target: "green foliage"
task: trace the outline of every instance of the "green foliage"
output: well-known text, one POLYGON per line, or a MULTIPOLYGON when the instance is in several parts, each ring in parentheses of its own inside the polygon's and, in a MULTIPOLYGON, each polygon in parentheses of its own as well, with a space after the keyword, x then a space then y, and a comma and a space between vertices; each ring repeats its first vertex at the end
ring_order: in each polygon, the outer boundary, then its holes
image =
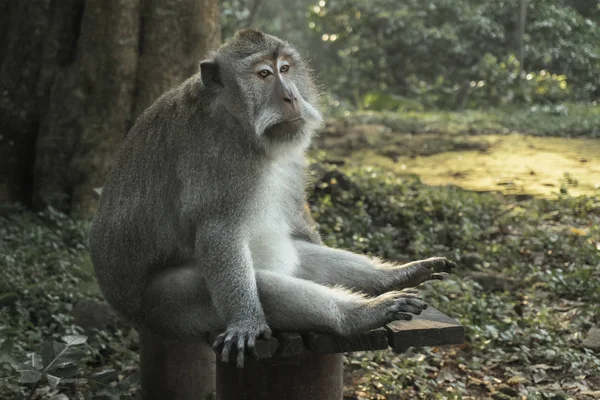
POLYGON ((390 100, 390 104, 376 109, 395 109, 394 96, 416 98, 426 107, 478 107, 515 101, 538 102, 555 102, 570 99, 590 100, 598 96, 600 88, 600 28, 595 21, 587 19, 561 0, 529 0, 526 29, 524 40, 524 64, 522 69, 513 54, 517 51, 516 28, 517 2, 496 1, 444 0, 424 1, 412 0, 398 2, 394 0, 326 0, 312 6, 309 25, 323 48, 316 60, 324 81, 340 98, 351 99, 359 108, 365 94, 381 92, 390 100))
MULTIPOLYGON (((6 308, 0 309, 0 316, 11 321, 10 325, 0 327, 2 335, 13 336, 23 339, 23 343, 15 342, 17 346, 33 344, 39 347, 43 338, 59 334, 64 335, 65 324, 72 320, 69 314, 70 306, 85 295, 78 290, 89 273, 82 268, 87 231, 86 224, 72 220, 57 211, 50 209, 43 213, 31 214, 20 208, 3 206, 0 209, 0 293, 14 293, 18 299, 27 299, 31 308, 24 307, 11 314, 6 308), (33 326, 37 326, 35 333, 28 337, 23 337, 23 333, 33 326), (63 290, 58 291, 57 288, 62 286, 63 290)), ((67 327, 67 334, 78 334, 76 327, 67 327)))
MULTIPOLYGON (((473 237, 473 231, 482 232, 490 220, 482 210, 498 207, 497 201, 491 197, 484 197, 456 188, 441 190, 425 186, 416 178, 407 182, 401 180, 390 173, 369 167, 351 171, 349 177, 333 178, 328 182, 320 182, 309 200, 315 219, 319 222, 320 230, 326 243, 335 247, 349 248, 395 260, 401 259, 402 254, 417 257, 429 256, 432 252, 454 257, 459 242, 464 236, 473 237), (339 182, 340 179, 349 180, 355 190, 343 190, 348 184, 339 182)), ((467 247, 463 250, 469 250, 471 244, 464 243, 467 247)))
POLYGON ((221 14, 222 36, 225 40, 230 37, 239 29, 251 26, 262 30, 270 34, 287 39, 302 47, 308 44, 310 40, 306 27, 307 23, 308 9, 313 0, 298 0, 291 2, 284 2, 280 0, 222 0, 221 5, 221 14))
POLYGON ((444 111, 416 111, 407 107, 401 112, 372 112, 368 110, 346 114, 344 118, 347 125, 358 124, 381 124, 390 128, 395 132, 411 132, 415 133, 434 132, 445 132, 449 134, 464 133, 508 133, 512 131, 519 131, 530 135, 545 136, 600 138, 600 105, 593 105, 565 103, 557 105, 508 106, 484 110, 467 110, 458 112, 444 111))
POLYGON ((63 343, 52 341, 45 343, 41 354, 33 353, 29 353, 27 361, 19 362, 11 357, 9 348, 0 346, 0 362, 8 365, 17 374, 16 381, 22 384, 33 384, 31 391, 30 398, 43 381, 52 389, 56 389, 63 379, 69 379, 75 376, 78 368, 77 363, 84 357, 86 353, 76 347, 85 343, 87 339, 85 336, 75 335, 71 335, 62 337, 63 343))
POLYGON ((121 374, 136 365, 136 354, 125 350, 125 334, 119 330, 90 335, 84 348, 81 344, 87 340, 82 336, 82 329, 74 324, 72 312, 75 305, 82 299, 98 296, 87 252, 88 222, 75 220, 52 209, 35 214, 17 206, 0 205, 0 305, 0 396, 3 400, 23 398, 37 390, 46 393, 89 393, 93 388, 95 393, 115 398, 116 393, 126 393, 132 383, 121 377, 118 387, 108 386, 118 378, 115 369, 121 370, 121 374))
POLYGON ((513 55, 508 56, 506 60, 500 61, 490 53, 486 53, 476 66, 472 69, 473 79, 470 83, 470 92, 467 105, 471 108, 475 108, 480 104, 505 105, 513 101, 539 104, 546 102, 556 103, 566 101, 571 93, 567 84, 567 79, 565 75, 557 75, 544 70, 537 72, 521 73, 518 61, 513 55))
MULTIPOLYGON (((329 245, 398 260, 444 255, 455 259, 461 268, 451 280, 427 284, 422 295, 428 302, 461 321, 466 328, 468 344, 461 350, 420 349, 408 357, 382 353, 355 354, 349 358, 348 365, 360 379, 353 391, 363 398, 457 398, 478 393, 476 387, 468 382, 481 382, 482 395, 475 398, 485 398, 505 385, 522 396, 533 399, 564 395, 571 382, 589 383, 585 378, 600 374, 600 357, 577 347, 582 334, 600 317, 597 306, 600 302, 600 205, 598 198, 557 195, 555 199, 533 200, 517 203, 508 198, 468 192, 452 187, 427 187, 416 178, 401 180, 386 172, 369 167, 344 168, 343 173, 321 173, 310 201, 324 239, 329 245), (485 274, 498 273, 510 284, 510 290, 491 290, 470 277, 474 271, 485 274), (542 383, 548 381, 564 383, 550 387, 542 383)), ((572 178, 565 177, 565 188, 576 184, 572 178)))

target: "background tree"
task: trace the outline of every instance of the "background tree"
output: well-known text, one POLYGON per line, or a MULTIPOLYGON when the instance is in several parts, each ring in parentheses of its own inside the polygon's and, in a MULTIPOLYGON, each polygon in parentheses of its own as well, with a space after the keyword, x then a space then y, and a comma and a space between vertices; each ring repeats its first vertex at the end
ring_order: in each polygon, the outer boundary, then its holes
POLYGON ((315 37, 322 41, 320 48, 314 46, 316 66, 339 99, 351 101, 355 106, 370 108, 375 104, 385 104, 392 109, 402 104, 402 99, 416 99, 424 107, 451 108, 459 103, 465 81, 472 88, 468 104, 471 108, 516 101, 529 102, 588 101, 599 98, 600 90, 600 26, 591 18, 595 11, 588 2, 557 0, 500 1, 492 0, 434 0, 426 2, 415 0, 323 0, 312 6, 309 25, 315 37))
POLYGON ((35 206, 50 205, 61 210, 85 214, 92 210, 92 188, 101 185, 116 149, 137 116, 163 92, 194 73, 201 58, 220 43, 220 14, 217 0, 41 0, 17 2, 12 0, 0 0, 0 201, 16 201, 35 206))

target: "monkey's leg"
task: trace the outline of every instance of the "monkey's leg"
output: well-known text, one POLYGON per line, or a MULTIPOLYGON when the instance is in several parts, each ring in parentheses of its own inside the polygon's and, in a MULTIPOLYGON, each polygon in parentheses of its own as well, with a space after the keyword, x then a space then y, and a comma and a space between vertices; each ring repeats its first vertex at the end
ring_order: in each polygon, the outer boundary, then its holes
POLYGON ((400 292, 389 292, 374 298, 367 297, 345 290, 323 286, 314 282, 269 271, 257 271, 256 275, 260 299, 269 325, 272 329, 287 331, 315 331, 346 335, 367 331, 384 325, 392 321, 401 319, 409 320, 413 317, 409 314, 419 314, 428 306, 414 295, 400 292))
POLYGON ((334 249, 321 245, 295 240, 294 245, 298 252, 300 260, 300 265, 294 276, 309 280, 325 285, 339 285, 370 294, 379 294, 388 291, 414 287, 425 281, 435 279, 443 279, 445 272, 450 272, 455 265, 452 261, 438 257, 411 262, 403 265, 382 262, 376 259, 342 250, 334 249))
MULTIPOLYGON (((345 290, 323 286, 314 282, 269 271, 257 271, 255 275, 261 304, 269 326, 273 329, 288 331, 316 331, 347 335, 366 331, 400 319, 408 320, 412 318, 411 314, 418 314, 428 306, 414 295, 400 292, 389 292, 374 298, 370 298, 345 290)), ((222 320, 212 303, 212 299, 203 278, 193 266, 182 266, 166 269, 154 277, 146 289, 143 300, 145 311, 142 323, 154 332, 169 338, 200 338, 204 332, 226 330, 227 321, 222 320)), ((228 351, 222 356, 228 358, 228 351)), ((229 293, 234 298, 237 293, 229 293)))
POLYGON ((184 265, 180 266, 167 268, 154 275, 146 286, 142 299, 142 323, 156 333, 166 338, 186 338, 195 337, 200 338, 203 333, 211 331, 221 331, 225 329, 227 321, 222 319, 214 306, 204 278, 195 265, 184 265))

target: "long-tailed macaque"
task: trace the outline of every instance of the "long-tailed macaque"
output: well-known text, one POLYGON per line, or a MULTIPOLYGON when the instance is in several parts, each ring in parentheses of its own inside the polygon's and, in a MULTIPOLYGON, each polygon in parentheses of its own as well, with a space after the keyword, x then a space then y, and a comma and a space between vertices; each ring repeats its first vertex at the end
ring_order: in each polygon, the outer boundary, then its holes
POLYGON ((222 331, 215 344, 222 347, 222 357, 227 360, 233 347, 238 349, 237 365, 243 366, 245 351, 260 337, 269 337, 271 330, 328 332, 340 335, 359 333, 421 312, 427 305, 411 293, 399 291, 437 277, 454 264, 440 257, 398 265, 324 246, 314 239, 315 232, 302 215, 305 198, 305 151, 322 119, 317 107, 317 91, 306 63, 290 43, 255 30, 242 30, 199 65, 201 71, 158 99, 138 120, 125 139, 106 182, 91 233, 91 253, 98 280, 107 301, 128 319, 165 338, 196 338, 209 331, 222 331))

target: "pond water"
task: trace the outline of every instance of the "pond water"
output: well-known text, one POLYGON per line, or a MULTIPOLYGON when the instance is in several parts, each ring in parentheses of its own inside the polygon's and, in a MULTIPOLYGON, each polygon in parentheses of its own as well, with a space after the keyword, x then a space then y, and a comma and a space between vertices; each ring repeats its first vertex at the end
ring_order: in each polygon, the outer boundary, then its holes
POLYGON ((399 174, 417 174, 426 184, 439 185, 453 184, 469 190, 482 191, 497 191, 508 194, 527 194, 535 196, 549 196, 559 191, 561 186, 567 184, 568 192, 574 195, 587 194, 600 195, 600 140, 526 136, 521 134, 464 136, 454 135, 450 138, 443 134, 420 134, 404 137, 392 146, 412 146, 414 151, 406 155, 399 149, 394 158, 382 154, 390 153, 390 142, 385 146, 386 150, 372 146, 353 151, 350 157, 352 161, 380 166, 394 171, 399 174), (444 142, 444 146, 439 152, 431 148, 444 142), (460 144, 456 146, 447 146, 449 141, 460 144), (424 147, 426 151, 418 151, 419 146, 424 147))

